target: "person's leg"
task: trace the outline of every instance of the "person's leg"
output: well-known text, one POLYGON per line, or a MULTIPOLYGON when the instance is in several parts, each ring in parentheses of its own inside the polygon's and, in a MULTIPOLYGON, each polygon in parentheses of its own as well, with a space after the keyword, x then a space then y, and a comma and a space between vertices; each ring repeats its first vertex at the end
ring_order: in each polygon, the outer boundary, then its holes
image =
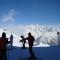
POLYGON ((25 48, 25 42, 23 42, 23 48, 25 48))
POLYGON ((29 51, 31 55, 31 57, 35 57, 34 52, 33 54, 32 46, 29 46, 29 51))
POLYGON ((10 44, 10 49, 13 49, 12 45, 12 41, 10 44))
POLYGON ((4 60, 7 60, 7 52, 5 48, 4 51, 4 60))
POLYGON ((3 50, 0 50, 0 60, 3 60, 3 50))

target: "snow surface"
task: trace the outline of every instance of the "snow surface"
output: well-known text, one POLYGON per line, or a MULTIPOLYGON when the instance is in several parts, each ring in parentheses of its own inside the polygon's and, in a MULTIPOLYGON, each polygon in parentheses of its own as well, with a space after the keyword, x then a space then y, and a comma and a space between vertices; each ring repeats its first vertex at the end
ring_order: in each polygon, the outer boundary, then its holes
MULTIPOLYGON (((37 59, 33 59, 36 60, 60 60, 60 46, 51 46, 49 47, 37 47, 33 48, 33 51, 37 59)), ((8 60, 29 60, 28 57, 30 56, 28 47, 27 49, 22 49, 19 47, 13 47, 13 50, 8 50, 7 52, 7 56, 8 60)), ((33 60, 32 58, 31 60, 33 60)))

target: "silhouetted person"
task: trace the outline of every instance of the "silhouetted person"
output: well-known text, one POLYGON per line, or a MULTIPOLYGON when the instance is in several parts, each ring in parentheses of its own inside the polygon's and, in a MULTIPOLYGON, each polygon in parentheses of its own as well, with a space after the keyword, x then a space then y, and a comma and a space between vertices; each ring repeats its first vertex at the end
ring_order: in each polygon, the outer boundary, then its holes
POLYGON ((10 42, 8 42, 8 38, 6 38, 6 33, 4 32, 3 31, 2 36, 0 39, 0 60, 7 60, 7 52, 6 47, 7 49, 6 45, 10 42))
POLYGON ((13 47, 13 35, 11 35, 10 38, 10 48, 12 51, 13 47))
POLYGON ((58 45, 60 45, 60 32, 57 32, 58 38, 58 45))
POLYGON ((35 40, 35 39, 31 34, 29 31, 28 36, 26 39, 28 40, 29 47, 29 51, 31 55, 30 59, 31 58, 35 58, 35 56, 32 50, 33 44, 35 40))
POLYGON ((19 41, 23 43, 23 48, 25 48, 26 38, 25 40, 24 36, 21 36, 22 40, 19 41))

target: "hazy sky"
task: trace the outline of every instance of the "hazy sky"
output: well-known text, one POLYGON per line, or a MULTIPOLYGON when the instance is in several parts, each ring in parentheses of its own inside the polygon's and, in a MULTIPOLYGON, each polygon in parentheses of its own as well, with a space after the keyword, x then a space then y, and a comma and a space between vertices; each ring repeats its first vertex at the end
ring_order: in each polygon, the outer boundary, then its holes
POLYGON ((9 24, 16 24, 14 25, 19 24, 60 24, 60 0, 0 0, 0 25, 9 24))

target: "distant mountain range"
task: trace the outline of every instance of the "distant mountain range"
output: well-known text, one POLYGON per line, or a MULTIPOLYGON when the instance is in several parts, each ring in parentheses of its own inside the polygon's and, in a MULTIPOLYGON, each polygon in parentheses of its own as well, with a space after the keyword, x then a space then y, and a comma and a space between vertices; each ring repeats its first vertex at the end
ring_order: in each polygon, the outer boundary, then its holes
MULTIPOLYGON (((14 42, 13 43, 14 46, 19 46, 19 47, 22 46, 22 43, 19 43, 19 40, 21 40, 21 38, 20 37, 21 35, 24 35, 26 37, 28 36, 28 32, 31 32, 32 34, 35 37, 36 41, 35 41, 34 46, 41 46, 42 43, 45 46, 46 45, 46 46, 49 46, 49 45, 57 45, 58 43, 57 41, 58 41, 57 31, 59 31, 60 32, 60 28, 57 27, 53 27, 53 26, 43 26, 43 25, 38 25, 38 24, 34 25, 31 24, 31 25, 21 25, 21 26, 16 26, 12 28, 11 27, 4 27, 4 28, 0 28, 0 36, 1 36, 2 32, 6 32, 8 39, 12 33, 14 37, 14 40, 13 40, 14 42), (47 45, 46 44, 47 44, 47 45)), ((25 45, 28 46, 28 44, 25 45)))

